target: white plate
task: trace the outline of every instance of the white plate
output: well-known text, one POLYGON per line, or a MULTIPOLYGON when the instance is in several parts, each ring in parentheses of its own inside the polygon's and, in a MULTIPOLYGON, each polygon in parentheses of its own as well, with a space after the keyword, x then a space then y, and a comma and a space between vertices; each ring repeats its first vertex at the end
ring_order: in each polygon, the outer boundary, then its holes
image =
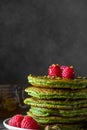
POLYGON ((36 129, 27 129, 15 127, 8 125, 8 122, 10 118, 6 119, 3 121, 4 128, 5 127, 9 130, 38 130, 36 129))

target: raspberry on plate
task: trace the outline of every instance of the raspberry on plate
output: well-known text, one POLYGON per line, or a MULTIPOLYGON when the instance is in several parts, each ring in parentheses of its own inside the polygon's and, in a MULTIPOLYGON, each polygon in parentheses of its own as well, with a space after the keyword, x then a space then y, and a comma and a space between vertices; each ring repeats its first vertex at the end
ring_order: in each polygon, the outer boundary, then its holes
POLYGON ((26 117, 25 115, 21 123, 21 128, 30 129, 38 129, 39 127, 38 123, 30 116, 27 115, 26 117))
POLYGON ((53 65, 49 66, 48 71, 48 76, 53 77, 51 76, 57 77, 61 77, 61 70, 59 65, 57 64, 51 64, 53 65))
POLYGON ((9 122, 8 120, 8 123, 10 126, 19 127, 20 129, 21 125, 21 121, 23 120, 24 116, 20 114, 17 114, 10 118, 9 122))
POLYGON ((62 71, 62 78, 65 79, 74 79, 75 77, 75 72, 73 67, 72 66, 69 66, 65 67, 62 71))

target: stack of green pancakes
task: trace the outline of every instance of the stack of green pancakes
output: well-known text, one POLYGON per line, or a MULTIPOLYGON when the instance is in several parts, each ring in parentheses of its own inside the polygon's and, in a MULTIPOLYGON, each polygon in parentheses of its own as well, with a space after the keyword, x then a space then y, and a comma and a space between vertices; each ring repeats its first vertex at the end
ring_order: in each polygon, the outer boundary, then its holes
MULTIPOLYGON (((24 90, 27 92, 29 96, 29 97, 24 100, 24 103, 30 106, 30 108, 26 115, 28 115, 32 116, 42 127, 45 126, 49 126, 45 129, 48 130, 54 130, 54 127, 57 126, 55 129, 56 130, 84 130, 83 128, 87 119, 87 79, 83 78, 71 79, 62 79, 58 77, 54 78, 55 77, 50 78, 49 76, 37 76, 29 75, 28 78, 29 84, 32 84, 24 90)), ((40 129, 42 130, 42 128, 40 129)))

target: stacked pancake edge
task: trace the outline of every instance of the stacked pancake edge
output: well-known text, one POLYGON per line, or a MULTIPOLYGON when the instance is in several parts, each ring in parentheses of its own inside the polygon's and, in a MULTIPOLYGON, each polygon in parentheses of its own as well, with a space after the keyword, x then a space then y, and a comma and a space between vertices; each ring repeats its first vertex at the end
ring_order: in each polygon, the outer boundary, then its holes
POLYGON ((24 101, 25 104, 30 106, 30 108, 28 112, 27 110, 27 114, 31 116, 40 124, 41 128, 41 130, 43 129, 50 130, 83 130, 87 129, 82 127, 84 127, 87 120, 87 79, 82 79, 84 78, 79 79, 65 80, 57 78, 50 78, 46 76, 37 76, 29 75, 28 77, 28 81, 30 85, 25 90, 25 91, 29 96, 24 101))

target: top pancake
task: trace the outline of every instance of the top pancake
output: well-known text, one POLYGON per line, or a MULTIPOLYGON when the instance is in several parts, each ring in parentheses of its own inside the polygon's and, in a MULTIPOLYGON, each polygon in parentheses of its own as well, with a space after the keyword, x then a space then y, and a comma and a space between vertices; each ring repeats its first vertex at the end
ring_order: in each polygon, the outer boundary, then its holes
POLYGON ((28 77, 28 81, 31 85, 40 87, 53 88, 64 88, 79 89, 86 88, 87 86, 87 79, 82 78, 72 79, 62 79, 58 77, 54 78, 55 77, 50 78, 49 76, 37 76, 29 75, 28 77))

